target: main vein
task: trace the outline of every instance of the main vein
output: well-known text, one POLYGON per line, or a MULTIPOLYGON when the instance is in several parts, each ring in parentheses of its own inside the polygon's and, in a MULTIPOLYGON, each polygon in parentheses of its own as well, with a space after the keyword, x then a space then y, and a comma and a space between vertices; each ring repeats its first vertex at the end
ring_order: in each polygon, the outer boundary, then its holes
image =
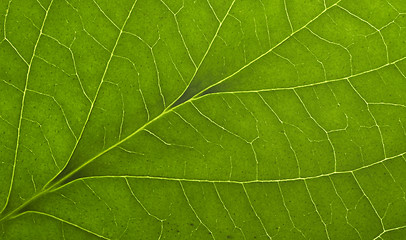
MULTIPOLYGON (((3 217, 0 221, 3 221, 10 218, 35 200, 49 192, 64 185, 66 181, 76 173, 92 162, 96 159, 118 146, 140 132, 153 123, 174 110, 193 101, 198 99, 201 95, 209 89, 214 87, 229 79, 271 52, 289 39, 294 35, 305 28, 327 11, 337 5, 341 0, 326 8, 303 26, 296 30, 270 49, 236 71, 228 76, 202 90, 190 98, 176 106, 173 106, 176 101, 181 98, 186 89, 184 91, 181 95, 160 114, 139 128, 134 132, 106 149, 84 163, 57 181, 52 184, 51 183, 66 167, 76 148, 82 136, 90 117, 100 89, 117 45, 126 24, 131 15, 137 1, 135 1, 124 23, 117 38, 109 59, 107 63, 100 83, 97 90, 86 120, 79 137, 69 159, 62 170, 44 186, 41 192, 35 195, 17 208, 13 210, 3 217)), ((189 85, 194 79, 200 66, 203 62, 211 47, 225 19, 230 11, 236 0, 234 0, 230 6, 227 13, 221 22, 210 44, 190 81, 189 85)), ((45 18, 43 24, 44 26, 45 18)), ((26 85, 24 94, 26 90, 26 85)), ((20 123, 21 125, 21 118, 20 123)))

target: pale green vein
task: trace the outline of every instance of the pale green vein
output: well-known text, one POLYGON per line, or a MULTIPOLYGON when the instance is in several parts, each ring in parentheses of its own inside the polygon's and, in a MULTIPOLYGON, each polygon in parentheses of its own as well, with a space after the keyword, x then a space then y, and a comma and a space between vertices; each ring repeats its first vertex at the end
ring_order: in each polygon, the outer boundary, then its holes
POLYGON ((38 211, 26 211, 22 213, 17 215, 14 217, 12 218, 16 218, 25 215, 32 214, 36 214, 46 216, 54 219, 64 223, 75 227, 86 232, 105 240, 110 240, 110 239, 106 237, 96 233, 79 225, 63 219, 54 215, 38 211))
POLYGON ((21 127, 23 116, 25 100, 25 98, 28 86, 28 81, 30 76, 32 64, 34 59, 35 59, 35 54, 44 28, 47 17, 53 2, 53 0, 52 0, 49 5, 44 17, 41 28, 40 28, 38 37, 34 46, 33 51, 28 67, 23 94, 19 118, 19 122, 17 130, 17 136, 15 152, 14 156, 14 160, 11 179, 10 185, 6 202, 4 206, 1 210, 0 213, 2 213, 7 206, 11 193, 14 181, 15 171, 17 162, 19 145, 21 133, 21 127))

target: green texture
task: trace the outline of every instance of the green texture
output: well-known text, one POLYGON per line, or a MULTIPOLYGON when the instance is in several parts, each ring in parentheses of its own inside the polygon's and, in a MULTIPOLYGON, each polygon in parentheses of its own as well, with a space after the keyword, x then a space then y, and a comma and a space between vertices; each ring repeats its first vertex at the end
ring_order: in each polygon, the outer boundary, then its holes
POLYGON ((49 239, 198 239, 345 240, 357 239, 406 240, 406 0, 58 0, 0 0, 0 240, 49 239))

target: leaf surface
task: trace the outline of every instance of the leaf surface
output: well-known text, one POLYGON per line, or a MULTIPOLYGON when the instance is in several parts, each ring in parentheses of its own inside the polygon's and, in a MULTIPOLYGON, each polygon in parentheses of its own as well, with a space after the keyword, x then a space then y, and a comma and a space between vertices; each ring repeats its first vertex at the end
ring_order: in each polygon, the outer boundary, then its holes
POLYGON ((1 239, 401 239, 406 232, 406 129, 406 4, 400 0, 325 1, 273 0, 174 1, 40 0, 1 1, 0 84, 0 175, 1 239))

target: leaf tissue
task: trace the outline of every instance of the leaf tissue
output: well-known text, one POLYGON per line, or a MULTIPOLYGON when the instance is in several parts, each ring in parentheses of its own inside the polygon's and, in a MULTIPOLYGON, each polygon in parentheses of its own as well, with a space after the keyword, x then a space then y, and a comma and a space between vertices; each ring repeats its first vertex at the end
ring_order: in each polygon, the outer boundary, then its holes
POLYGON ((406 1, 401 0, 44 0, 0 0, 0 240, 49 239, 163 239, 324 240, 406 240, 406 1))

